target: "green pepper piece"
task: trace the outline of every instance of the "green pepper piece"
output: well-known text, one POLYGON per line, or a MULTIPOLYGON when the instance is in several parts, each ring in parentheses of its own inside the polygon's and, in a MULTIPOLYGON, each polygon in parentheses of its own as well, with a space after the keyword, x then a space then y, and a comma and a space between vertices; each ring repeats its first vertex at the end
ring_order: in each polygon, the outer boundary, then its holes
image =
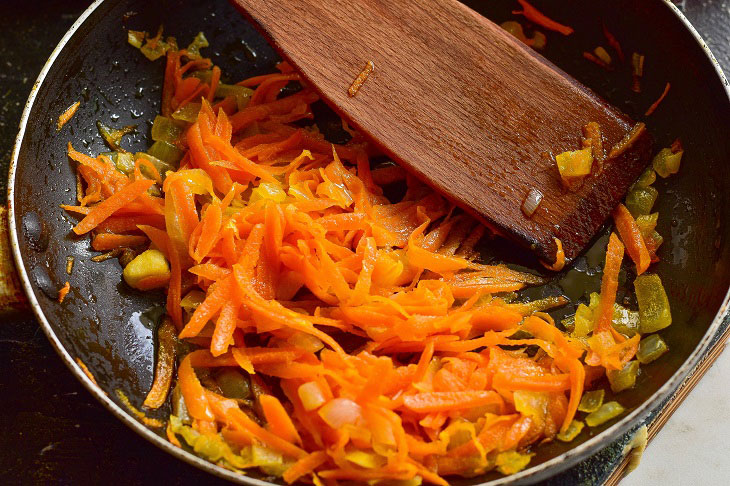
POLYGON ((640 341, 637 353, 637 358, 641 364, 647 364, 657 359, 668 351, 668 347, 663 339, 657 334, 651 334, 640 341))
POLYGON ((631 388, 635 385, 638 374, 640 368, 638 360, 632 360, 625 364, 621 370, 607 370, 606 375, 614 393, 618 393, 624 390, 631 388))
POLYGON ((652 234, 655 230, 658 220, 659 213, 655 212, 648 215, 639 215, 636 219, 636 223, 642 235, 642 237, 646 240, 651 237, 652 234))
POLYGON ((116 169, 118 171, 128 175, 134 172, 134 167, 135 157, 131 153, 125 152, 104 152, 99 155, 109 157, 116 169))
POLYGON ((570 424, 565 432, 561 432, 557 434, 556 438, 561 441, 566 442, 570 442, 576 438, 580 434, 584 427, 584 423, 579 421, 573 420, 570 424))
POLYGON ((242 373, 234 369, 227 368, 222 370, 216 375, 215 380, 226 398, 241 399, 250 399, 251 397, 250 382, 242 373))
POLYGON ((639 309, 640 329, 642 334, 652 333, 667 327, 671 324, 672 320, 670 308, 666 293, 659 276, 654 274, 644 274, 637 277, 634 282, 634 286, 639 309))
POLYGON ((233 96, 236 100, 238 109, 241 110, 246 107, 253 93, 253 90, 244 86, 232 85, 222 83, 218 85, 216 92, 216 97, 223 98, 233 96))
POLYGON ((616 331, 628 337, 632 337, 639 332, 639 313, 628 309, 618 304, 614 303, 614 311, 612 321, 612 325, 616 331))
POLYGON ((634 184, 632 188, 640 188, 647 187, 653 184, 656 180, 656 173, 652 167, 648 167, 637 180, 634 184))
POLYGON ((646 215, 650 214, 652 208, 658 196, 658 191, 654 188, 650 186, 645 187, 635 187, 629 192, 626 198, 626 207, 635 218, 641 215, 646 215))
POLYGON ((573 335, 577 337, 586 337, 594 328, 593 310, 584 304, 579 304, 574 317, 574 328, 573 335))
POLYGON ((175 120, 188 122, 193 124, 197 119, 198 113, 201 107, 201 103, 188 103, 183 106, 175 111, 171 116, 175 120))
POLYGON ((178 141, 181 136, 184 132, 183 124, 170 118, 159 115, 155 117, 151 131, 152 140, 166 142, 172 144, 178 141))
POLYGON ((156 141, 147 151, 148 154, 166 163, 174 166, 178 164, 185 152, 170 143, 163 141, 156 141))
POLYGON ((209 43, 205 36, 203 32, 199 32, 191 43, 186 50, 188 59, 200 59, 201 57, 200 49, 209 46, 209 43))
POLYGON ((678 172, 683 154, 683 149, 673 153, 670 148, 664 148, 653 158, 652 165, 654 169, 663 179, 678 172))
POLYGON ((602 405, 604 400, 605 392, 603 389, 584 392, 578 407, 578 410, 583 412, 590 413, 597 411, 602 405))
POLYGON ((589 427, 595 427, 604 423, 624 413, 625 409, 618 402, 612 401, 604 404, 596 411, 586 416, 585 421, 589 427))

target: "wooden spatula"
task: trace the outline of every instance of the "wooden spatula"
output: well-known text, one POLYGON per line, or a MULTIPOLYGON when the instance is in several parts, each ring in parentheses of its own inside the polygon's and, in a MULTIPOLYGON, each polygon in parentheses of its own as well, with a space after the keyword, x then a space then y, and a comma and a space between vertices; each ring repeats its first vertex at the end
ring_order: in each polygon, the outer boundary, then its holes
POLYGON ((643 130, 622 154, 605 160, 602 172, 588 177, 575 193, 562 187, 555 159, 556 154, 581 149, 583 127, 590 122, 598 123, 607 153, 633 129, 633 121, 496 25, 455 0, 361 0, 350 2, 339 0, 233 0, 240 10, 254 22, 286 59, 292 63, 335 110, 379 144, 386 154, 504 235, 533 250, 544 262, 554 263, 559 238, 568 262, 579 254, 648 163, 652 141, 643 130), (537 210, 528 218, 521 208, 531 190, 543 195, 537 210), (371 71, 355 94, 352 83, 371 71))

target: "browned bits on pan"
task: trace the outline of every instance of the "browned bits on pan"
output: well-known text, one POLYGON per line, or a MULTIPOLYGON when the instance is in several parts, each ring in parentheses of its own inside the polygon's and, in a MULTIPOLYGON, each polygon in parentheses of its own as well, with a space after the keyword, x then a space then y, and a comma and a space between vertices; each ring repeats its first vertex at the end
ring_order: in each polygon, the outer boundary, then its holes
POLYGON ((374 65, 373 61, 368 61, 363 69, 351 85, 348 90, 348 94, 350 97, 354 97, 367 79, 374 69, 374 65))
POLYGON ((66 261, 66 274, 71 275, 72 273, 75 260, 74 256, 67 256, 66 261))

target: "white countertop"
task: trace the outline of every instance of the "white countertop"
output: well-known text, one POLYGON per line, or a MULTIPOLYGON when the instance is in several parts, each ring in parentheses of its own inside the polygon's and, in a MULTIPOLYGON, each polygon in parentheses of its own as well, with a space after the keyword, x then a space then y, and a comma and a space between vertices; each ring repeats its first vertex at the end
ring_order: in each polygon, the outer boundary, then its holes
POLYGON ((663 486, 678 485, 705 486, 730 484, 730 400, 730 351, 728 346, 719 358, 667 422, 647 448, 637 469, 620 482, 620 486, 637 486, 656 485, 663 486))

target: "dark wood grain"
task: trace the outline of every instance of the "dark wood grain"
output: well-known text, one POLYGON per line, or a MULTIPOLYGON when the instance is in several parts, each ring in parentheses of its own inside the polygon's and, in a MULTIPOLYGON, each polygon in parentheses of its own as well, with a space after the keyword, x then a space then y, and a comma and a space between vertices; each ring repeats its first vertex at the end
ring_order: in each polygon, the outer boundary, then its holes
POLYGON ((416 0, 408 2, 377 0, 342 2, 338 0, 302 0, 290 3, 271 0, 234 0, 240 9, 252 19, 287 59, 293 63, 333 107, 371 137, 390 156, 463 207, 467 208, 500 232, 519 241, 547 262, 555 261, 555 238, 562 240, 567 260, 572 260, 590 240, 648 162, 651 140, 645 133, 624 155, 610 161, 603 175, 589 178, 576 193, 562 189, 554 157, 557 153, 580 148, 582 127, 592 121, 600 124, 606 148, 614 145, 629 129, 634 122, 493 23, 455 0, 416 0), (530 219, 521 212, 521 204, 532 187, 545 195, 542 204, 530 219), (376 66, 354 98, 347 90, 369 60, 376 66))

